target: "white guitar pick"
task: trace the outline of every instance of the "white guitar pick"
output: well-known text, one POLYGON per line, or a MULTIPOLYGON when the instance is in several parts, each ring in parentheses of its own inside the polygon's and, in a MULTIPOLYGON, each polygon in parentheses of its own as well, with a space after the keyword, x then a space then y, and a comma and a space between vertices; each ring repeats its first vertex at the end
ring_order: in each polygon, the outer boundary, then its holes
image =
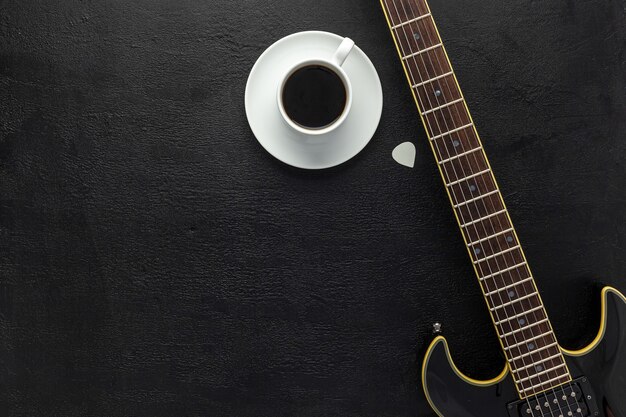
POLYGON ((409 142, 404 142, 394 148, 392 152, 392 156, 395 161, 400 164, 408 167, 413 169, 415 161, 416 155, 416 149, 413 143, 409 142))

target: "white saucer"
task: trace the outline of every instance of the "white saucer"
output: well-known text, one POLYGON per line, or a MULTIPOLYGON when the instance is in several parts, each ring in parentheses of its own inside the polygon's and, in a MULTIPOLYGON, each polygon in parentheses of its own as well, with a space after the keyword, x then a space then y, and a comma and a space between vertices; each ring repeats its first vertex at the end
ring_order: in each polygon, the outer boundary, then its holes
POLYGON ((286 71, 296 63, 308 57, 314 56, 330 59, 344 38, 331 33, 318 31, 308 31, 290 35, 274 43, 261 55, 253 67, 248 79, 245 95, 245 104, 247 117, 252 130, 260 144, 272 155, 286 164, 305 169, 321 169, 336 166, 352 158, 364 148, 374 135, 381 117, 383 100, 382 89, 378 75, 372 63, 362 50, 356 45, 342 66, 349 78, 353 89, 353 102, 349 114, 343 123, 331 132, 315 136, 307 135, 296 131, 287 124, 279 112, 276 95, 282 78, 286 71))

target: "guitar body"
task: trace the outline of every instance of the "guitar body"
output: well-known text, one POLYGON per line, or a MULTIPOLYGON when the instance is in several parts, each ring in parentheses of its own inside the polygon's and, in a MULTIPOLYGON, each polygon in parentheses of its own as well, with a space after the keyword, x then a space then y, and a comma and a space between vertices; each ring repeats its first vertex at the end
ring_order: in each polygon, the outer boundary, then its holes
MULTIPOLYGON (((602 318, 599 332, 593 342, 587 347, 579 351, 571 351, 560 348, 564 353, 574 381, 579 381, 585 398, 592 397, 587 412, 573 413, 574 416, 626 417, 626 337, 626 297, 614 289, 607 287, 602 290, 602 318)), ((427 351, 422 370, 422 378, 425 393, 429 402, 438 415, 445 417, 517 417, 528 414, 519 408, 526 405, 526 401, 520 401, 513 382, 506 367, 498 377, 488 381, 478 381, 469 378, 460 373, 452 361, 445 338, 440 336, 433 341, 427 351)), ((558 416, 559 412, 535 411, 533 417, 558 416)), ((561 388, 555 388, 556 393, 560 393, 561 388)))

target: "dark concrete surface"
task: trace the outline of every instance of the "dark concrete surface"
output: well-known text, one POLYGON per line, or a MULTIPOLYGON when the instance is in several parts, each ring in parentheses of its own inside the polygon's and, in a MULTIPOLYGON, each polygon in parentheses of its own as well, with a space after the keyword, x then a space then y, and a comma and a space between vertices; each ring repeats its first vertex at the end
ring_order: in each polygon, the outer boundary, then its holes
MULTIPOLYGON (((421 390, 418 369, 434 321, 441 321, 459 367, 473 378, 493 377, 503 366, 497 341, 408 90, 378 2, 361 0, 197 1, 0 1, 0 416, 432 416, 421 390), (362 153, 344 165, 322 172, 299 171, 274 160, 255 140, 245 120, 243 96, 247 73, 260 53, 276 39, 296 31, 316 29, 352 37, 378 67, 386 103, 378 133, 362 153), (393 148, 404 140, 417 143, 417 162, 414 170, 399 166, 389 158, 393 148)), ((598 330, 600 285, 609 284, 626 289, 626 159, 625 1, 431 0, 432 7, 562 345, 581 348, 598 330)))

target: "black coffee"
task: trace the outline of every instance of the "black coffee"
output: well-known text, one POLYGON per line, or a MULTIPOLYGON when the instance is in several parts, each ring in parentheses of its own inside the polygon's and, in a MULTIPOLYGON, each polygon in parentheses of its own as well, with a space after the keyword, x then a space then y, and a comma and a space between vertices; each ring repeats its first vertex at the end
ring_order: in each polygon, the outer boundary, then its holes
POLYGON ((296 70, 285 83, 282 93, 283 106, 289 118, 297 124, 305 128, 314 129, 320 129, 330 125, 342 115, 346 104, 347 95, 346 90, 341 78, 332 70, 320 65, 309 65, 296 70))

